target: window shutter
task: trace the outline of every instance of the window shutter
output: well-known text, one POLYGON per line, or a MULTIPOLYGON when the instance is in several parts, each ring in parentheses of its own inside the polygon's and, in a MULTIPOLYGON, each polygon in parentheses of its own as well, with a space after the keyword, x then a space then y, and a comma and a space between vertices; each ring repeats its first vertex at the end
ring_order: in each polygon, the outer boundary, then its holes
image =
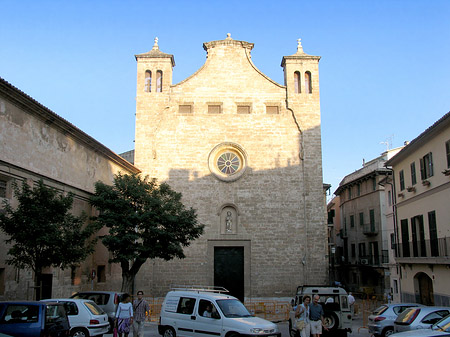
POLYGON ((432 154, 430 151, 429 156, 429 175, 430 177, 433 176, 433 165, 432 154))
POLYGON ((447 163, 447 167, 450 168, 450 141, 447 141, 446 143, 446 147, 447 163))
POLYGON ((424 162, 423 158, 420 158, 420 165, 421 179, 424 180, 426 179, 426 177, 424 169, 424 162))

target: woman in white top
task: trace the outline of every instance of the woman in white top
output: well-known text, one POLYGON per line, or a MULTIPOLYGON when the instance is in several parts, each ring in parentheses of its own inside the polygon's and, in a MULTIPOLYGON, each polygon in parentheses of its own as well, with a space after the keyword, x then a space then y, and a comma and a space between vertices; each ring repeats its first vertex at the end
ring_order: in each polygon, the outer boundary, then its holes
POLYGON ((121 301, 118 305, 116 313, 116 320, 115 322, 119 336, 122 337, 122 333, 127 337, 130 331, 130 327, 133 322, 133 309, 131 301, 131 296, 128 294, 123 294, 121 301))
POLYGON ((298 306, 295 313, 295 317, 297 318, 297 321, 303 321, 303 327, 299 332, 300 336, 303 337, 309 337, 310 335, 310 331, 311 327, 310 326, 309 305, 311 300, 310 296, 307 295, 303 297, 303 303, 299 305, 298 306))

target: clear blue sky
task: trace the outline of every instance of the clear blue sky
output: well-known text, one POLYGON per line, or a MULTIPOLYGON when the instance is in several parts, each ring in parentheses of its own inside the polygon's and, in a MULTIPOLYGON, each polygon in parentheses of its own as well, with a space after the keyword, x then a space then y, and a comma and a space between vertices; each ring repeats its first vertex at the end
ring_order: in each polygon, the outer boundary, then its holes
POLYGON ((370 160, 385 150, 386 146, 380 143, 391 137, 393 148, 402 145, 404 141, 412 139, 450 110, 450 0, 382 0, 246 1, 41 1, 0 0, 0 76, 119 154, 133 148, 136 78, 136 62, 133 55, 151 50, 155 35, 159 38, 160 50, 175 55, 174 83, 179 82, 196 71, 205 62, 206 54, 202 47, 203 42, 224 39, 229 32, 234 39, 255 43, 251 58, 259 70, 283 85, 282 56, 296 53, 297 38, 301 38, 305 53, 321 56, 320 77, 324 182, 331 183, 333 192, 343 177, 361 167, 362 159, 370 160))

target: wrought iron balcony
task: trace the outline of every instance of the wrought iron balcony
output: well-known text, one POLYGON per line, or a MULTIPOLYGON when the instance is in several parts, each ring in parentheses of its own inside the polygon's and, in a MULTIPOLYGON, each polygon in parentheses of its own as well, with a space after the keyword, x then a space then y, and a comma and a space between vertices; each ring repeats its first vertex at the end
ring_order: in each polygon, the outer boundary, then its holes
POLYGON ((407 258, 411 258, 412 261, 418 261, 417 257, 418 258, 427 258, 425 259, 421 259, 430 262, 429 259, 434 259, 438 262, 444 258, 447 260, 450 258, 450 238, 446 237, 429 240, 417 240, 402 242, 400 242, 397 248, 394 244, 394 249, 396 248, 397 259, 407 258))
POLYGON ((379 228, 378 223, 369 223, 363 225, 363 234, 370 236, 373 235, 377 235, 379 230, 377 229, 379 228))

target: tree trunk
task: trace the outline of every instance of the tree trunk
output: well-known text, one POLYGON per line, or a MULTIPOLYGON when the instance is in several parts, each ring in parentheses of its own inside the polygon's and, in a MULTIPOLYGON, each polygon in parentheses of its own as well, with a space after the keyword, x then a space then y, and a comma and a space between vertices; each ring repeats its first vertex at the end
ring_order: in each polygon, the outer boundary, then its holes
POLYGON ((42 294, 42 281, 41 276, 42 270, 41 268, 37 268, 34 274, 34 300, 38 301, 41 300, 42 294))
POLYGON ((135 275, 131 273, 127 272, 129 273, 122 273, 122 281, 121 292, 127 293, 131 295, 133 295, 134 289, 134 283, 135 275))

